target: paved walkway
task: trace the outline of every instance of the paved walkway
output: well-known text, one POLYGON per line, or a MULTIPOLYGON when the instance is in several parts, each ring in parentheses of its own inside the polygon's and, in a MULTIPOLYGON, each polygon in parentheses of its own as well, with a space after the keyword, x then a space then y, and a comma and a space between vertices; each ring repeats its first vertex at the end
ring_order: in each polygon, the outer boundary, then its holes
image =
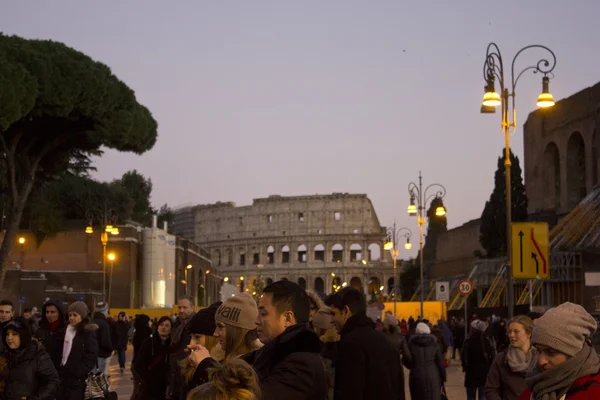
MULTIPOLYGON (((117 355, 112 356, 109 369, 111 389, 117 393, 119 400, 128 400, 133 392, 133 384, 131 370, 131 360, 133 357, 133 348, 130 344, 127 353, 125 373, 121 374, 119 368, 117 355)), ((447 393, 449 398, 455 400, 466 399, 466 392, 464 386, 464 375, 459 360, 451 360, 450 364, 447 370, 448 378, 446 386, 447 393)), ((412 400, 420 400, 410 398, 408 379, 409 379, 409 370, 405 369, 405 385, 407 394, 406 398, 412 400)))

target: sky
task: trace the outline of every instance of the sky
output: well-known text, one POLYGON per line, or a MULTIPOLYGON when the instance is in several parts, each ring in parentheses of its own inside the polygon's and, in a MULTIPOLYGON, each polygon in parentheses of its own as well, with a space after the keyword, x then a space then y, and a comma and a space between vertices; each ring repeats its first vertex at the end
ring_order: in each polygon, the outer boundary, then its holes
MULTIPOLYGON (((369 194, 382 225, 407 226, 417 233, 416 219, 407 217, 408 185, 422 171, 425 186, 436 182, 445 186, 449 228, 479 217, 493 188, 493 176, 504 144, 499 115, 479 114, 484 83, 482 70, 487 44, 496 41, 502 53, 508 77, 512 58, 521 47, 543 43, 554 51, 558 62, 549 89, 559 100, 600 81, 600 54, 598 50, 600 3, 596 0, 545 0, 490 2, 465 0, 445 1, 360 1, 348 0, 312 1, 164 1, 146 0, 81 2, 3 0, 0 4, 0 30, 6 34, 60 41, 104 63, 136 92, 138 100, 149 108, 160 126, 155 147, 141 156, 109 150, 95 162, 97 180, 112 180, 132 168, 153 179, 153 205, 205 204, 224 200, 247 206, 255 198, 344 192, 369 194)), ((515 152, 523 160, 522 124, 535 105, 541 86, 541 76, 526 73, 516 88, 518 128, 511 140, 515 152)), ((522 53, 515 65, 522 68, 537 62, 544 53, 533 51, 522 53)))

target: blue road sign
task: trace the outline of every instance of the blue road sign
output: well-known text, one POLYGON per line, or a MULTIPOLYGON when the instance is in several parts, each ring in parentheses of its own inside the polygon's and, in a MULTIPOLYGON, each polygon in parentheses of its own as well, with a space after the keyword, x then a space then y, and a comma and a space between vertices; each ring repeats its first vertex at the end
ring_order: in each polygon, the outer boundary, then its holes
POLYGON ((79 294, 76 298, 77 301, 84 301, 84 296, 80 295, 79 294))
POLYGON ((23 296, 18 296, 17 299, 18 303, 24 303, 25 299, 25 297, 23 296))

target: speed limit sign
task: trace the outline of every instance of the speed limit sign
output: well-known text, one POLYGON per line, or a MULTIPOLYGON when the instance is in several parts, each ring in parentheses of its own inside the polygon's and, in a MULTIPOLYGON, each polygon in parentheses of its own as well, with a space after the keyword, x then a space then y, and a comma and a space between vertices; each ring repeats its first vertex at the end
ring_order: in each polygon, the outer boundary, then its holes
POLYGON ((458 289, 459 293, 466 296, 471 294, 473 290, 473 286, 471 282, 468 280, 463 280, 458 283, 458 289))

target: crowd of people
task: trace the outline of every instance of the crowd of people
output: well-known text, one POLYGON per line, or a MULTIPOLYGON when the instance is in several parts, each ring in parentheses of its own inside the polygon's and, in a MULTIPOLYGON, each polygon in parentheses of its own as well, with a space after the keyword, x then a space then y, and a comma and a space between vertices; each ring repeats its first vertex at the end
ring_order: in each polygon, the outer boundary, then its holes
POLYGON ((597 327, 596 320, 580 306, 568 302, 550 310, 543 315, 519 316, 507 321, 494 316, 486 320, 474 316, 471 321, 453 319, 432 324, 426 320, 399 320, 389 312, 381 320, 373 321, 368 315, 364 293, 348 286, 324 299, 290 281, 279 281, 266 286, 258 303, 247 293, 242 293, 195 312, 194 300, 188 296, 178 300, 178 315, 151 320, 147 315, 138 315, 133 319, 122 313, 113 318, 104 302, 96 304, 93 315, 84 302, 73 302, 65 311, 61 302, 47 301, 38 317, 35 310, 27 310, 18 318, 10 301, 0 300, 0 400, 89 399, 90 376, 107 376, 111 357, 117 356, 121 374, 125 371, 127 343, 133 344, 132 376, 134 389, 131 399, 171 400, 300 400, 405 399, 408 391, 412 400, 441 400, 446 398, 445 385, 450 359, 460 358, 468 400, 559 400, 600 399, 600 359, 591 341, 597 327), (405 368, 408 372, 409 387, 405 388, 405 368))

